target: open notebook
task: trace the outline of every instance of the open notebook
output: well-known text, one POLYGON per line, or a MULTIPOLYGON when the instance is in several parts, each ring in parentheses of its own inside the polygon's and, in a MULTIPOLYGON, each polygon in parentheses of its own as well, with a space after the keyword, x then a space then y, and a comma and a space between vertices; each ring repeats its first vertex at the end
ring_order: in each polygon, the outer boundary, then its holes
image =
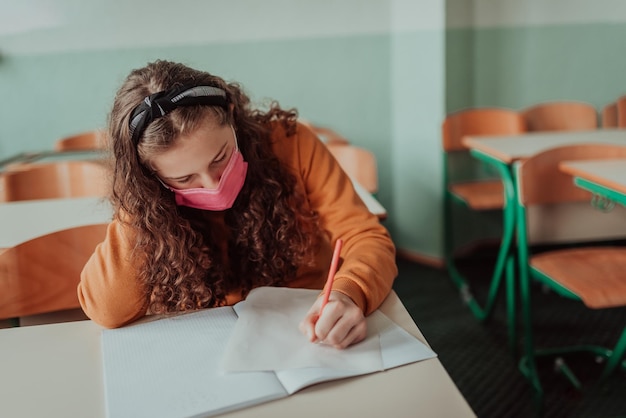
POLYGON ((345 350, 319 347, 307 341, 297 330, 301 309, 307 310, 320 292, 302 289, 260 288, 252 291, 247 300, 234 306, 211 309, 139 323, 122 328, 102 331, 104 379, 107 416, 111 418, 122 417, 206 417, 288 396, 305 387, 316 383, 380 371, 437 356, 429 348, 378 311, 368 317, 369 335, 365 341, 345 350), (260 330, 269 323, 277 326, 268 327, 281 334, 282 343, 278 349, 274 336, 261 332, 249 332, 252 327, 260 330), (295 333, 290 326, 287 331, 282 321, 294 321, 295 333), (303 340, 307 348, 297 348, 303 340), (277 300, 292 302, 276 304, 277 300), (301 354, 287 356, 287 352, 301 354))

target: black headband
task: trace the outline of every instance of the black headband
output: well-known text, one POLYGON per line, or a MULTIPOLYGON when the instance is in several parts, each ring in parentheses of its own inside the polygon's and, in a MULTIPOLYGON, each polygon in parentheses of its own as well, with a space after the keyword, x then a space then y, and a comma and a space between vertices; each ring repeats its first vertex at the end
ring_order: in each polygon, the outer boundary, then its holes
POLYGON ((129 122, 129 126, 131 137, 136 147, 141 136, 148 125, 155 120, 167 114, 178 107, 185 106, 202 105, 219 106, 226 109, 228 104, 225 91, 219 88, 211 86, 185 86, 155 93, 147 97, 138 105, 133 109, 129 122))

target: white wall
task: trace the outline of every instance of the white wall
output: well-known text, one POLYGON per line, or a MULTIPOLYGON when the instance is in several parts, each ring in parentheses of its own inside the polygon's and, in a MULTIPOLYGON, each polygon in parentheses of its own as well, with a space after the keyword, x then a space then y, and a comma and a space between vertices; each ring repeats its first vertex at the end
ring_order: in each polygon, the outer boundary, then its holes
POLYGON ((5 53, 18 54, 46 53, 66 51, 184 45, 195 44, 326 37, 364 34, 387 33, 391 30, 390 0, 369 0, 365 2, 358 0, 263 0, 178 0, 132 0, 126 1, 84 0, 0 0, 0 35, 5 53))
POLYGON ((553 25, 583 23, 617 23, 626 22, 626 2, 622 0, 484 0, 447 0, 447 23, 449 28, 468 27, 478 28, 553 25))

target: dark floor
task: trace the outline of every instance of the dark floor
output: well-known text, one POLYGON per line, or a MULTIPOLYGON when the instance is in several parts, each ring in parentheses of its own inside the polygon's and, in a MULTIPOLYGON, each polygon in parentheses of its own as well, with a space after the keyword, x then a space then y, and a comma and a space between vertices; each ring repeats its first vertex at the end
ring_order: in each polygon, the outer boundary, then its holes
MULTIPOLYGON (((545 393, 542 410, 538 410, 534 403, 531 388, 517 367, 519 356, 508 349, 503 298, 499 299, 493 317, 485 323, 478 321, 463 303, 445 270, 433 268, 402 259, 398 259, 399 275, 394 285, 395 290, 455 383, 479 418, 499 417, 626 417, 626 372, 618 370, 603 384, 598 379, 603 366, 587 355, 567 358, 567 363, 583 383, 583 391, 576 390, 560 373, 553 372, 553 360, 539 362, 538 367, 545 393)), ((548 346, 585 342, 613 347, 626 323, 626 309, 621 308, 601 311, 588 310, 582 303, 563 299, 538 288, 533 290, 533 299, 536 345, 548 346)), ((480 301, 486 290, 493 260, 488 257, 475 257, 468 263, 472 289, 480 301)))

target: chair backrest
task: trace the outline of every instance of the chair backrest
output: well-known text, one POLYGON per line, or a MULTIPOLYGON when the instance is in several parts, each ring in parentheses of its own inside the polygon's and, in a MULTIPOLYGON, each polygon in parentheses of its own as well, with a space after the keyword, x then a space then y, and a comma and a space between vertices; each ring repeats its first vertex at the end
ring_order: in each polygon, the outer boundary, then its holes
POLYGON ((104 164, 94 161, 61 161, 53 163, 25 164, 0 174, 0 200, 5 201, 12 201, 95 196, 106 196, 108 192, 108 172, 104 164))
POLYGON ((77 287, 82 269, 98 244, 104 240, 107 224, 95 224, 63 230, 35 238, 0 252, 0 319, 11 318, 77 308, 81 307, 77 295, 77 287))
POLYGON ((617 127, 622 128, 626 128, 626 95, 619 97, 616 102, 617 120, 617 127))
POLYGON ((603 128, 614 128, 618 127, 618 123, 617 102, 606 104, 602 109, 601 119, 602 118, 601 124, 603 128))
POLYGON ((461 143, 463 137, 470 135, 513 135, 522 133, 526 130, 523 118, 521 114, 515 110, 503 108, 474 108, 460 111, 447 115, 442 124, 442 139, 444 151, 448 152, 455 151, 466 150, 466 147, 461 143))
POLYGON ((559 169, 559 163, 563 161, 589 160, 626 158, 626 145, 592 144, 580 144, 558 147, 537 154, 522 162, 518 169, 518 184, 519 202, 526 206, 588 201, 592 198, 590 193, 574 185, 572 177, 559 169))
POLYGON ((566 131, 589 130, 597 129, 598 125, 598 116, 597 111, 593 105, 584 102, 568 101, 555 101, 540 103, 530 107, 522 111, 526 124, 527 131, 566 131))
POLYGON ((351 145, 335 144, 327 144, 328 149, 333 155, 343 169, 351 178, 355 180, 369 192, 374 194, 378 189, 378 185, 377 164, 375 155, 369 150, 351 145))
POLYGON ((100 130, 93 130, 60 139, 56 141, 54 147, 55 151, 67 151, 90 150, 94 150, 103 149, 105 146, 105 132, 100 130))
POLYGON ((330 128, 316 125, 307 120, 299 119, 300 123, 306 126, 314 132, 318 136, 320 140, 326 144, 339 145, 346 145, 351 144, 349 140, 338 133, 334 130, 330 128))

